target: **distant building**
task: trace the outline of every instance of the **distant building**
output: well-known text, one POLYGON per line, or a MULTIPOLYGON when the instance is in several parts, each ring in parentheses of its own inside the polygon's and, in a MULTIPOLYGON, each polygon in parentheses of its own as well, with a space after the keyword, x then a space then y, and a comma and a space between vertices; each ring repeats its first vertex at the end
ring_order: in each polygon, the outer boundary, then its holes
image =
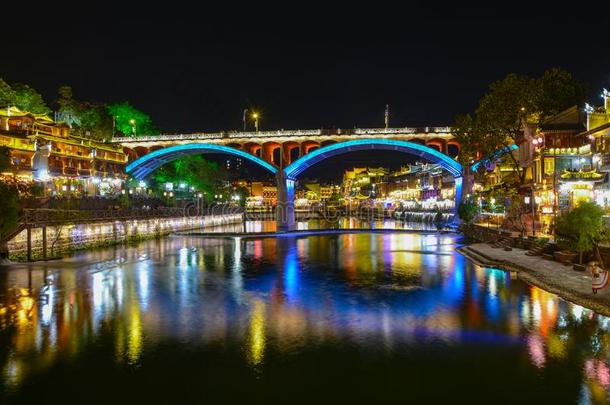
POLYGON ((277 186, 274 184, 263 182, 251 182, 251 189, 250 193, 251 197, 262 198, 262 204, 274 206, 277 202, 277 186))
POLYGON ((364 197, 368 198, 370 197, 374 198, 380 195, 380 190, 389 172, 387 168, 374 168, 368 167, 366 168, 354 168, 350 170, 346 170, 344 173, 342 187, 344 198, 348 198, 353 197, 360 198, 364 197))
POLYGON ((437 164, 425 163, 415 163, 417 164, 404 166, 400 170, 390 173, 387 177, 387 181, 386 192, 382 194, 382 197, 391 204, 409 209, 421 209, 426 210, 445 209, 450 209, 454 207, 455 203, 455 183, 452 175, 443 170, 441 166, 437 164))

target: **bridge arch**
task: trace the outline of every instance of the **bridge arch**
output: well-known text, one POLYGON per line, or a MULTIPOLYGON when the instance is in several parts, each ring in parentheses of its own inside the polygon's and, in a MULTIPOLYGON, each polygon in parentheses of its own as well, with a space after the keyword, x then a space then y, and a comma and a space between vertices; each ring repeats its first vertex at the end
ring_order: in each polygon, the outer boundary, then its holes
POLYGON ((143 179, 154 170, 167 163, 184 156, 199 154, 216 153, 221 153, 244 158, 261 166, 273 174, 277 174, 278 169, 274 166, 260 158, 244 151, 227 146, 203 143, 177 145, 163 148, 151 152, 130 163, 126 168, 126 173, 131 175, 137 179, 143 179))
POLYGON ((455 180, 456 211, 462 196, 462 168, 461 164, 445 154, 427 146, 412 142, 388 139, 359 139, 328 145, 317 149, 303 156, 283 169, 278 175, 278 205, 282 210, 276 210, 276 217, 279 230, 287 230, 294 229, 294 193, 295 179, 308 168, 328 158, 355 151, 370 150, 386 150, 403 152, 420 157, 438 164, 452 174, 455 180))
POLYGON ((448 156, 432 148, 414 142, 386 139, 359 139, 327 145, 305 155, 288 166, 284 169, 284 173, 287 178, 295 178, 308 168, 330 157, 355 151, 366 150, 387 150, 403 152, 420 157, 439 164, 455 177, 461 177, 462 173, 462 165, 448 156))

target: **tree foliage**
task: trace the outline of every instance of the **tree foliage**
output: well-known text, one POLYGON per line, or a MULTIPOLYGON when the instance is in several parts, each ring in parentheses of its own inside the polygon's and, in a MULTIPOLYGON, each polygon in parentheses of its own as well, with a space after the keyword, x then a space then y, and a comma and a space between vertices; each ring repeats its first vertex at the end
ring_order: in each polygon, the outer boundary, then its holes
POLYGON ((150 177, 159 187, 163 187, 163 183, 171 183, 175 184, 186 183, 189 187, 192 186, 199 192, 206 193, 208 197, 216 194, 226 176, 217 163, 205 160, 201 155, 195 155, 193 156, 186 156, 168 163, 156 170, 150 177))
POLYGON ((15 106, 21 110, 37 114, 47 114, 52 112, 46 104, 41 94, 27 84, 16 83, 11 86, 6 82, 0 78, 0 105, 5 106, 15 106))
MULTIPOLYGON (((526 125, 538 125, 551 116, 582 101, 585 93, 583 85, 573 78, 571 74, 559 69, 547 70, 540 78, 532 78, 524 75, 510 74, 503 79, 491 84, 487 93, 481 98, 473 116, 467 115, 460 115, 455 118, 456 137, 461 145, 459 160, 465 163, 472 161, 478 156, 487 156, 500 149, 519 142, 526 125)), ((525 179, 525 173, 514 154, 508 152, 503 159, 513 168, 516 181, 522 184, 525 179)))
POLYGON ((560 216, 557 220, 556 234, 561 245, 566 248, 581 253, 592 251, 602 242, 608 240, 610 236, 610 230, 604 226, 603 219, 605 212, 603 208, 593 202, 583 202, 578 207, 567 213, 560 216))
POLYGON ((13 185, 0 181, 0 194, 3 198, 0 198, 0 211, 2 214, 0 217, 0 243, 5 242, 8 237, 18 228, 19 199, 17 189, 13 185))
POLYGON ((80 118, 82 111, 82 107, 80 103, 76 101, 73 97, 73 92, 71 87, 65 85, 60 87, 58 91, 59 97, 57 101, 58 110, 61 115, 61 119, 65 122, 71 126, 80 126, 81 122, 80 118))
MULTIPOLYGON (((77 135, 99 140, 109 139, 112 135, 113 127, 113 116, 116 121, 116 130, 126 135, 132 135, 135 129, 138 135, 158 134, 158 130, 153 126, 151 118, 145 113, 131 106, 128 102, 124 102, 107 105, 106 104, 81 101, 74 98, 73 89, 65 84, 58 89, 57 109, 61 120, 67 123, 77 135)), ((45 102, 41 94, 27 84, 18 83, 10 85, 0 78, 0 106, 15 106, 24 111, 39 114, 48 114, 52 111, 45 102)))
POLYGON ((47 114, 51 112, 50 108, 46 104, 41 94, 27 84, 16 83, 12 87, 15 93, 14 105, 16 105, 20 110, 38 114, 47 114))
POLYGON ((466 223, 471 223, 476 217, 478 213, 478 208, 475 202, 470 199, 466 199, 459 204, 458 209, 458 215, 460 219, 466 223))
POLYGON ((557 68, 553 68, 544 72, 543 76, 537 81, 540 88, 541 96, 538 103, 538 108, 541 113, 541 119, 545 119, 558 113, 574 105, 582 105, 585 100, 587 91, 585 85, 575 80, 573 76, 568 72, 557 68))
POLYGON ((521 237, 524 237, 527 229, 527 226, 524 220, 528 212, 528 206, 525 204, 523 196, 518 193, 514 188, 499 188, 489 194, 503 205, 505 213, 503 227, 519 232, 521 237))
POLYGON ((0 79, 0 106, 8 106, 13 105, 15 100, 16 96, 15 92, 10 85, 1 78, 0 79))
POLYGON ((108 105, 108 112, 115 120, 115 126, 116 130, 127 136, 140 135, 154 135, 158 133, 158 131, 153 125, 150 116, 143 112, 137 109, 127 102, 122 102, 108 105))
POLYGON ((58 91, 59 96, 57 103, 62 120, 68 123, 77 132, 81 132, 81 136, 99 140, 105 140, 112 137, 112 118, 105 105, 101 104, 74 100, 72 88, 69 86, 61 86, 58 91))
POLYGON ((0 173, 9 171, 12 169, 12 165, 10 153, 10 149, 8 147, 4 146, 0 146, 0 173))

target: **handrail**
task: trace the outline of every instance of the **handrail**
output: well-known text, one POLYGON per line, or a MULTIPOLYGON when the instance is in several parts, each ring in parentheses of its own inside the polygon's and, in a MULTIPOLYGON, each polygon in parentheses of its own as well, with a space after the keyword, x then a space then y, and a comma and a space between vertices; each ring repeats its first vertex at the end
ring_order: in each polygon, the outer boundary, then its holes
POLYGON ((155 209, 131 209, 127 210, 123 209, 89 210, 70 210, 48 209, 24 209, 21 217, 20 222, 26 226, 48 225, 59 224, 74 223, 93 222, 111 220, 129 220, 142 219, 161 218, 185 216, 190 213, 184 208, 159 208, 155 209))
POLYGON ((337 129, 286 130, 264 131, 255 132, 253 131, 232 131, 208 133, 174 134, 152 135, 154 136, 141 135, 133 137, 124 136, 122 137, 115 137, 109 142, 116 143, 147 142, 162 141, 173 141, 203 139, 218 139, 251 138, 256 137, 260 138, 277 137, 325 136, 374 135, 421 134, 429 137, 439 134, 443 134, 452 135, 452 127, 444 126, 446 127, 431 127, 373 128, 337 129))

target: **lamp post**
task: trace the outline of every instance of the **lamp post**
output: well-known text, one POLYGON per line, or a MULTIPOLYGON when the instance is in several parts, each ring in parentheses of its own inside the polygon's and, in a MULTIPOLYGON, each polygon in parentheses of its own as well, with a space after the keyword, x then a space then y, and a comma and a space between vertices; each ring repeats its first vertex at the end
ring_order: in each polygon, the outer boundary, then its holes
POLYGON ((243 110, 243 117, 242 115, 243 123, 243 130, 245 133, 247 126, 247 114, 249 110, 247 108, 243 110))
POLYGON ((137 132, 136 123, 135 119, 130 119, 130 121, 129 121, 132 126, 132 132, 135 138, 136 135, 137 137, 137 132))
MULTIPOLYGON (((536 204, 539 203, 535 200, 540 198, 535 196, 534 191, 536 184, 536 179, 538 172, 536 162, 536 152, 541 151, 543 147, 545 140, 542 136, 532 138, 534 139, 531 142, 535 151, 532 154, 532 178, 531 197, 532 219, 532 234, 535 238, 536 234, 536 221, 536 204)), ((542 152, 540 152, 540 161, 541 165, 540 170, 540 176, 542 176, 543 170, 542 152)))
POLYGON ((536 229, 535 231, 536 224, 535 220, 536 206, 535 207, 536 202, 536 198, 534 195, 534 189, 532 186, 531 191, 531 202, 532 222, 532 236, 535 237, 536 235, 536 229))
POLYGON ((251 116, 254 121, 255 127, 255 131, 258 132, 259 132, 259 115, 257 112, 253 112, 251 116))

